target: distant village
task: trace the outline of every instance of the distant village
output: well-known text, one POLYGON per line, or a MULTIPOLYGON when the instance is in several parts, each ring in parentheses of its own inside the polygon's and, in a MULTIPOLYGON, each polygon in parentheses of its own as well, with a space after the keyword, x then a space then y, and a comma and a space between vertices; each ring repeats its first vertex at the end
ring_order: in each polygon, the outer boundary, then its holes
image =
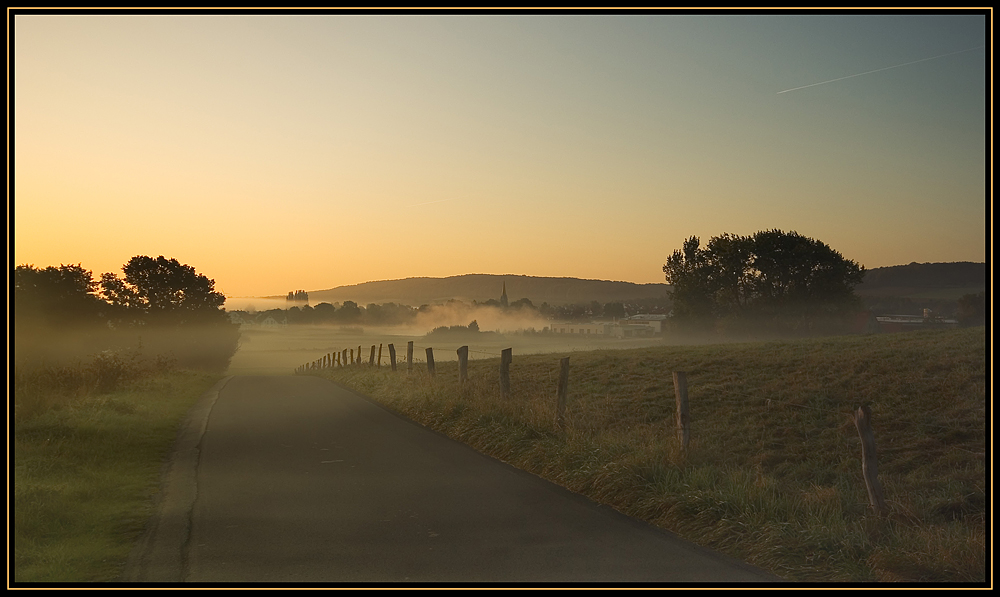
MULTIPOLYGON (((666 303, 656 304, 626 303, 616 302, 551 306, 544 303, 537 308, 526 297, 510 303, 503 282, 499 299, 490 299, 484 302, 473 301, 471 307, 495 307, 505 310, 532 310, 552 322, 537 332, 543 333, 612 338, 634 338, 663 336, 666 332, 672 312, 666 303)), ((259 312, 237 310, 228 312, 231 322, 243 326, 275 327, 293 324, 344 324, 383 325, 404 324, 419 313, 437 307, 433 305, 423 305, 418 308, 392 303, 362 307, 351 301, 340 304, 321 303, 313 307, 308 304, 308 293, 298 290, 287 294, 288 303, 296 303, 285 309, 275 309, 259 312)), ((875 315, 873 311, 861 312, 852 330, 859 333, 894 332, 923 329, 957 327, 960 322, 954 318, 941 317, 929 309, 924 309, 922 315, 875 315)), ((453 300, 443 306, 458 302, 453 300)))

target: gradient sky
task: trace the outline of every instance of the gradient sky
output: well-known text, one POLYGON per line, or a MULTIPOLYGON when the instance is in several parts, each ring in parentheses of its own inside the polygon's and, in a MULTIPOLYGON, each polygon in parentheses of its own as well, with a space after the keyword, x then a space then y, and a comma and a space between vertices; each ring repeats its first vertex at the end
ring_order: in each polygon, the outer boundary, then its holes
POLYGON ((844 14, 826 15, 164 15, 15 15, 12 90, 14 117, 14 262, 41 267, 76 262, 95 273, 117 271, 133 255, 168 256, 193 266, 229 296, 262 296, 394 278, 489 273, 663 282, 662 264, 684 239, 778 228, 818 239, 868 268, 917 262, 986 261, 993 174, 987 167, 991 22, 985 15, 844 14))

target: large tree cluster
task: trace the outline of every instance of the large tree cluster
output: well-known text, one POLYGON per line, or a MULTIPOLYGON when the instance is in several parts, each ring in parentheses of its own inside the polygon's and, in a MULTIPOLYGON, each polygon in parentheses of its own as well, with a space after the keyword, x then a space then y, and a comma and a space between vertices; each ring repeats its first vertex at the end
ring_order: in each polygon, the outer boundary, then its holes
POLYGON ((858 300, 852 289, 864 279, 864 267, 844 257, 824 243, 793 232, 766 230, 747 236, 724 234, 711 238, 703 248, 698 237, 692 236, 684 242, 682 248, 673 252, 663 267, 667 283, 671 285, 674 314, 678 321, 704 325, 721 322, 740 322, 806 329, 838 320, 858 310, 858 300))
POLYGON ((222 308, 226 296, 214 290, 214 281, 199 273, 191 266, 163 257, 135 256, 124 265, 122 278, 113 273, 103 273, 98 284, 91 273, 78 265, 65 265, 36 268, 30 264, 17 266, 14 273, 15 317, 20 320, 42 321, 55 325, 109 323, 113 326, 156 324, 174 325, 223 323, 228 321, 222 308))

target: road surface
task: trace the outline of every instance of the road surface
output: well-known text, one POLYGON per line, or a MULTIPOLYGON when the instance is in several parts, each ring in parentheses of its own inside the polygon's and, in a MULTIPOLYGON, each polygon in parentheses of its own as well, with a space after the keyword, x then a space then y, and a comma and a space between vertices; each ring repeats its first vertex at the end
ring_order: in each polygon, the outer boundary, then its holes
POLYGON ((528 473, 516 469, 429 430, 327 380, 306 376, 236 376, 220 381, 190 412, 164 483, 159 512, 131 559, 122 580, 200 583, 225 582, 336 583, 556 583, 750 583, 779 581, 776 577, 629 518, 528 473))

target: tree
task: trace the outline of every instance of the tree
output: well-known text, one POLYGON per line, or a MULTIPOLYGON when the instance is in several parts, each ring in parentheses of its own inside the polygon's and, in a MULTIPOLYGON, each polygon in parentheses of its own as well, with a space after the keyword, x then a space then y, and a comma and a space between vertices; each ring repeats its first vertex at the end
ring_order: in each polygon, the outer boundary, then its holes
POLYGON ((54 325, 79 324, 97 322, 102 313, 104 305, 97 293, 98 283, 94 280, 91 272, 82 268, 81 264, 71 265, 62 264, 58 267, 50 266, 43 269, 28 265, 16 266, 14 274, 14 313, 16 321, 26 322, 27 320, 46 321, 54 325))
POLYGON ((119 315, 127 315, 145 323, 158 323, 175 324, 220 322, 226 319, 222 306, 226 296, 214 290, 214 281, 197 273, 192 266, 180 264, 176 259, 170 259, 160 256, 155 259, 147 256, 136 256, 123 266, 124 278, 108 273, 103 274, 101 282, 102 293, 108 303, 118 311, 119 315))
POLYGON ((336 311, 336 318, 341 321, 346 322, 353 322, 358 320, 361 318, 362 314, 361 310, 357 304, 353 301, 344 301, 344 302, 340 309, 336 311))
POLYGON ((620 302, 612 302, 604 304, 602 312, 605 318, 621 319, 625 317, 625 311, 624 304, 620 302))
POLYGON ((328 322, 334 319, 336 308, 331 303, 323 302, 318 304, 313 308, 314 318, 316 322, 328 322))
POLYGON ((957 302, 957 315, 959 322, 962 326, 969 326, 984 325, 986 318, 986 291, 982 291, 976 294, 966 294, 959 298, 957 302))
POLYGON ((693 236, 685 241, 682 249, 673 251, 663 268, 674 304, 674 313, 679 321, 705 324, 716 323, 720 320, 776 324, 798 328, 814 328, 822 322, 836 319, 856 310, 859 302, 852 289, 863 280, 865 269, 821 242, 790 231, 766 230, 747 237, 727 234, 712 238, 705 248, 701 248, 699 239, 693 236))

